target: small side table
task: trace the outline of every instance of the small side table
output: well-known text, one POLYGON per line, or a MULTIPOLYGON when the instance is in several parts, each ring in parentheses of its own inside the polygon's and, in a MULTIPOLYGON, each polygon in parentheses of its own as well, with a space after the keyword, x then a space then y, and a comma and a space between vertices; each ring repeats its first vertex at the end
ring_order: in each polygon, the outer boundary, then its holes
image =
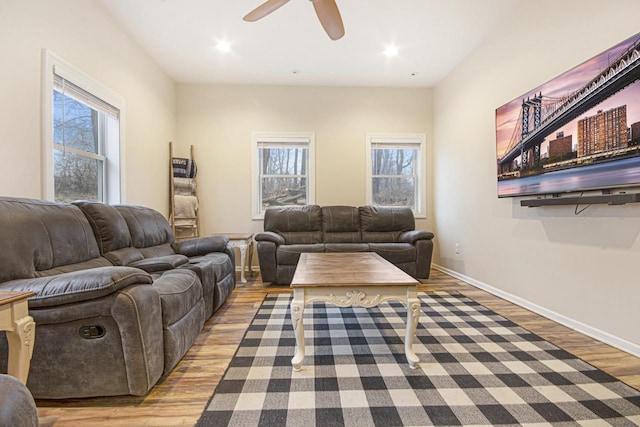
POLYGON ((239 249, 240 253, 241 283, 247 283, 245 276, 245 269, 248 255, 248 271, 250 275, 252 275, 253 241, 253 233, 214 233, 211 235, 219 235, 227 237, 232 247, 239 249))
POLYGON ((35 323, 32 317, 28 313, 28 303, 27 299, 36 293, 31 292, 3 291, 0 294, 0 330, 5 330, 9 348, 8 363, 8 373, 26 384, 30 366, 30 361, 33 353, 35 333, 35 323))

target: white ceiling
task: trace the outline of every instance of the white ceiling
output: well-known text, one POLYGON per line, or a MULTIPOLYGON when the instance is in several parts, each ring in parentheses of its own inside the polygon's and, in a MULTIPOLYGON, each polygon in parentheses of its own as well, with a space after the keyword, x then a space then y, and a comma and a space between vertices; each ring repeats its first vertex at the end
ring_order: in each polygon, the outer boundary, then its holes
POLYGON ((241 18, 264 0, 98 0, 100 4, 175 81, 182 83, 309 85, 409 87, 430 87, 436 84, 491 33, 495 25, 506 19, 523 0, 336 0, 347 32, 341 40, 333 41, 325 34, 316 17, 312 4, 307 0, 293 0, 263 19, 253 23, 244 22, 241 18), (232 50, 224 55, 215 47, 219 40, 227 40, 232 50), (399 50, 397 57, 387 58, 382 52, 393 43, 399 50))

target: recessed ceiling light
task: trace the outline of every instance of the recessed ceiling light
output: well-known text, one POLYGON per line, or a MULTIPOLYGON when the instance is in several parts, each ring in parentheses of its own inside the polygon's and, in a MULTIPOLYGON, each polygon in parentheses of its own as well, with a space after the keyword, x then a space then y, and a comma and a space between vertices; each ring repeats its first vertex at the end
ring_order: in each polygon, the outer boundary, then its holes
POLYGON ((228 52, 232 49, 231 48, 230 44, 226 41, 222 40, 223 41, 219 41, 216 46, 217 50, 221 52, 228 52))
POLYGON ((385 49, 384 54, 388 57, 392 57, 397 55, 398 53, 398 48, 392 44, 385 49))

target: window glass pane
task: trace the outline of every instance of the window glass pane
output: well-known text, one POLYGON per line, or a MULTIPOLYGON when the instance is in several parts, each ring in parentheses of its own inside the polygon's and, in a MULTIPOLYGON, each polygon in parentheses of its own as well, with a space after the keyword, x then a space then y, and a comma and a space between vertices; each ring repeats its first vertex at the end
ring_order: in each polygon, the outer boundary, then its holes
POLYGON ((308 148, 260 148, 259 153, 261 164, 261 175, 306 175, 308 151, 308 148))
POLYGON ((417 157, 418 150, 408 149, 386 148, 372 148, 372 171, 373 175, 414 175, 414 162, 417 157))
POLYGON ((385 206, 408 206, 415 209, 415 178, 411 177, 396 178, 384 177, 385 178, 374 177, 372 181, 373 204, 385 206))
POLYGON ((54 177, 55 201, 68 202, 75 200, 87 200, 102 201, 101 181, 102 173, 102 161, 71 153, 55 149, 54 152, 54 177))
POLYGON ((307 178, 284 178, 266 177, 262 179, 261 198, 263 210, 272 206, 280 206, 303 205, 307 204, 307 178))
POLYGON ((53 127, 54 143, 96 154, 100 154, 99 143, 99 112, 76 100, 57 91, 54 91, 54 102, 53 127))

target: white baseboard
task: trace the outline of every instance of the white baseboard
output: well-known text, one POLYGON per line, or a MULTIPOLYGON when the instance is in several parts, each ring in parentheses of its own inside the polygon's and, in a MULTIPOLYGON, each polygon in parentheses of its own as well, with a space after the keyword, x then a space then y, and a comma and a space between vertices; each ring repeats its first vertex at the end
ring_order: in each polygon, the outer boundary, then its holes
POLYGON ((634 343, 595 328, 537 305, 527 300, 503 291, 487 284, 442 266, 435 264, 431 264, 434 268, 469 284, 529 310, 583 334, 636 356, 640 358, 640 345, 634 343))

